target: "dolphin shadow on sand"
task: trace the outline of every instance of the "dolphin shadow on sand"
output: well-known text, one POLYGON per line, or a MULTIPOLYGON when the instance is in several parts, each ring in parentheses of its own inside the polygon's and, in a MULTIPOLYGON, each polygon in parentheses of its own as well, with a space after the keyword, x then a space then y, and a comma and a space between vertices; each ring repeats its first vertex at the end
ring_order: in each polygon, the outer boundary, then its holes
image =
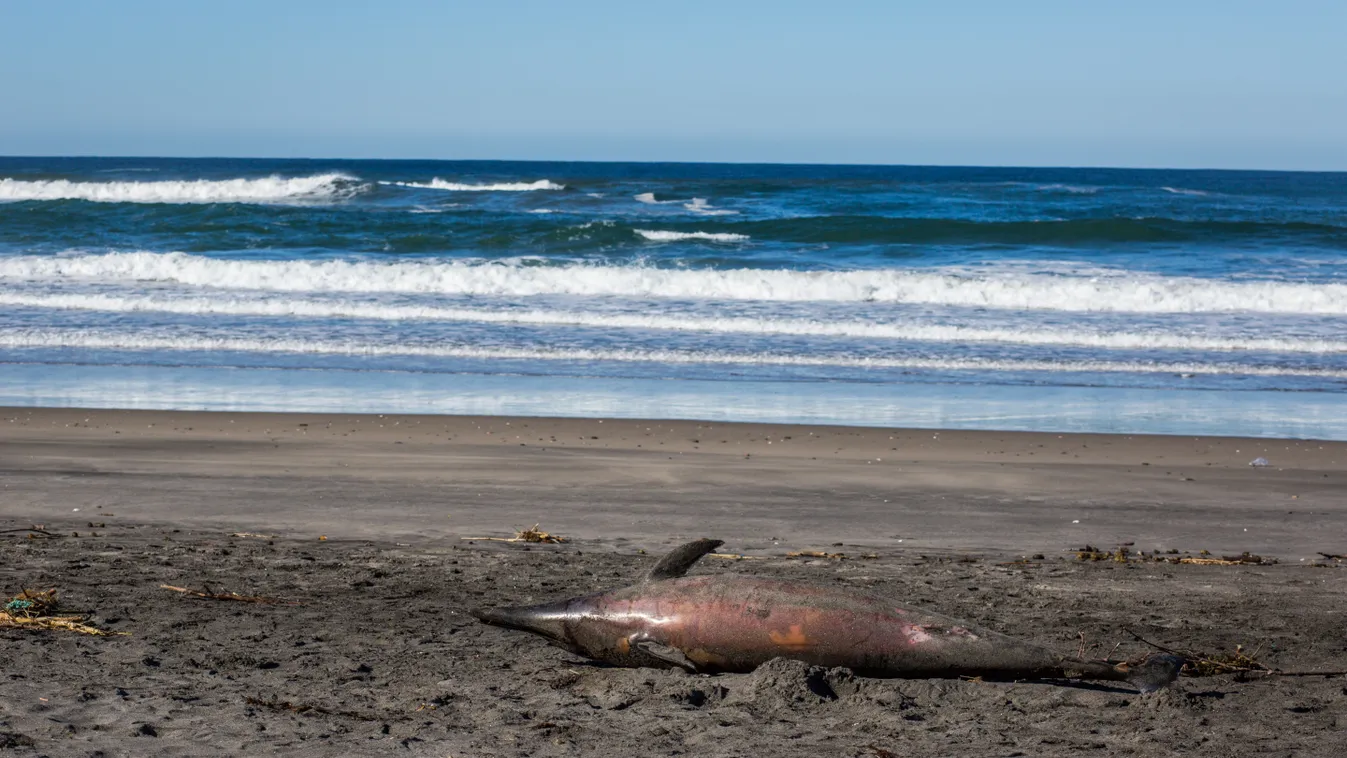
POLYGON ((680 668, 693 673, 745 673, 777 657, 824 667, 845 667, 860 676, 890 678, 934 678, 977 677, 990 680, 1076 679, 1128 682, 1145 694, 1164 688, 1175 680, 1186 660, 1176 655, 1156 654, 1135 665, 1082 660, 958 620, 859 591, 774 579, 730 574, 685 576, 690 566, 722 544, 720 540, 703 539, 679 546, 662 558, 637 585, 545 604, 476 610, 473 615, 487 624, 534 633, 573 653, 619 667, 680 668))

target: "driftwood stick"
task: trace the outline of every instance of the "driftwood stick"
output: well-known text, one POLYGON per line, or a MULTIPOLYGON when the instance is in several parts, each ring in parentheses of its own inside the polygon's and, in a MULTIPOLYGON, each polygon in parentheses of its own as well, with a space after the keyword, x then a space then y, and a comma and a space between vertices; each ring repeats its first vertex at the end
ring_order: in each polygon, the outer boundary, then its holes
POLYGON ((1185 653, 1163 646, 1146 639, 1129 629, 1127 632, 1138 641, 1151 647, 1166 653, 1186 657, 1185 653))
POLYGON ((300 605, 300 603, 281 600, 274 598, 258 596, 246 596, 231 592, 219 593, 209 591, 209 588, 204 592, 171 585, 163 584, 160 588, 206 599, 226 601, 235 601, 262 604, 285 605, 300 605))

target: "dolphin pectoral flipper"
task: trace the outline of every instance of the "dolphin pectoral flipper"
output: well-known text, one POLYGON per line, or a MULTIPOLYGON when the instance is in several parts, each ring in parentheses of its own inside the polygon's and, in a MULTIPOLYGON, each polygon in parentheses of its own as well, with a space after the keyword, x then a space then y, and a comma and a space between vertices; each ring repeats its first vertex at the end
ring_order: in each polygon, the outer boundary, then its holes
POLYGON ((680 546, 672 550, 657 562, 647 573, 644 579, 648 582, 681 577, 701 558, 722 545, 724 541, 703 538, 680 546))
POLYGON ((634 642, 633 646, 656 658, 692 673, 698 673, 697 665, 681 651, 676 648, 661 644, 652 640, 647 639, 634 642))

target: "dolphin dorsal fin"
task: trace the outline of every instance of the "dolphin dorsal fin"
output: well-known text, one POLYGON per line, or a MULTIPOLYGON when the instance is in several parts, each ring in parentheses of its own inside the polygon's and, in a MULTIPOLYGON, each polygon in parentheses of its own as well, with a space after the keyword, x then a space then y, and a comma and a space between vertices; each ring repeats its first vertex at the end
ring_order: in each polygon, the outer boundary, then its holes
POLYGON ((681 577, 701 558, 723 544, 723 541, 703 538, 680 546, 672 550, 659 560, 647 573, 644 578, 645 581, 655 581, 681 577))

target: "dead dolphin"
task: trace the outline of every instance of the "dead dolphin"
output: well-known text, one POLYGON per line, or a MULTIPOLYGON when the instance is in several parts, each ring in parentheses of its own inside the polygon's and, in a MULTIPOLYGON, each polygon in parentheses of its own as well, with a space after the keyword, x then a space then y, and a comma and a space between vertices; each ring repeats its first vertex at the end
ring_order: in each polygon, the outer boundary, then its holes
POLYGON ((766 578, 737 575, 683 576, 696 561, 723 543, 705 538, 679 547, 662 558, 637 585, 601 593, 539 605, 477 610, 473 614, 484 623, 534 633, 571 652, 617 666, 679 668, 698 673, 747 672, 778 656, 820 666, 849 668, 861 676, 914 678, 970 676, 1004 680, 1064 678, 1128 681, 1146 693, 1173 683, 1184 661, 1173 655, 1156 655, 1134 666, 1081 660, 957 620, 858 591, 766 578))

